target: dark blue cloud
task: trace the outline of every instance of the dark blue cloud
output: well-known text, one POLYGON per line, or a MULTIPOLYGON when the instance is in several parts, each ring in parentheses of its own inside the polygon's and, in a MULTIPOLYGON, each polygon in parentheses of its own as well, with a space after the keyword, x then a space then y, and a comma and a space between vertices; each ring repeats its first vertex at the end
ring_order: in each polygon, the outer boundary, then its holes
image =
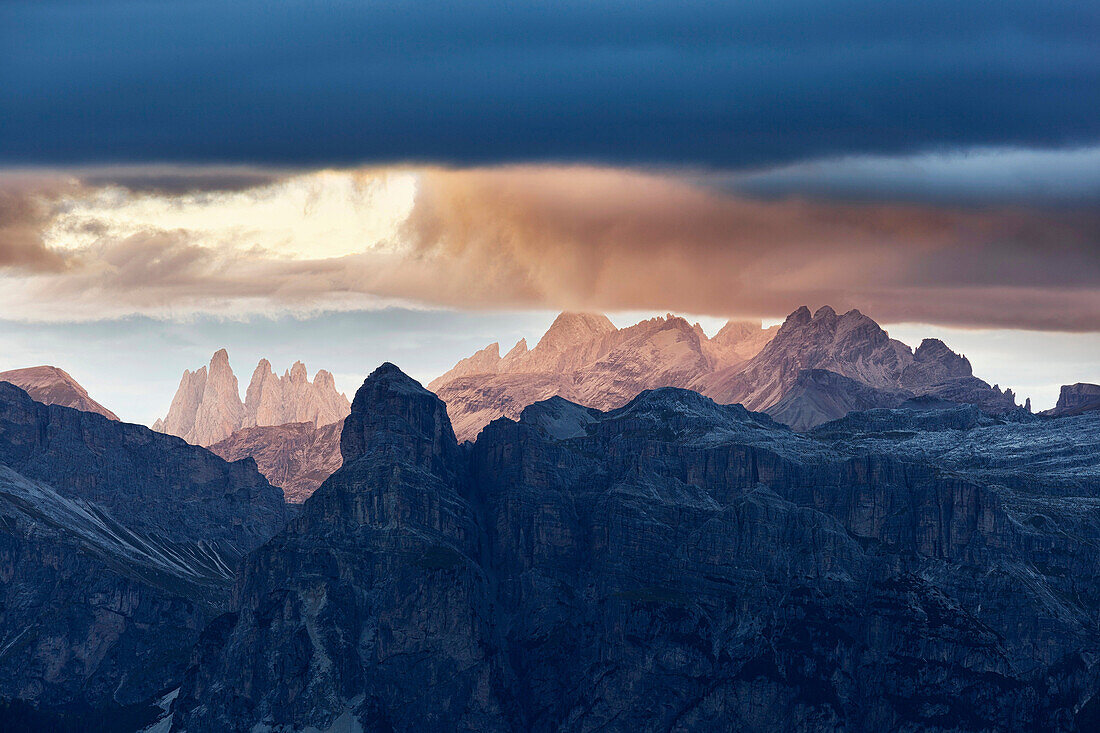
POLYGON ((785 0, 764 3, 652 2, 399 2, 207 0, 6 0, 0 7, 0 160, 10 164, 115 161, 218 161, 290 164, 415 160, 466 163, 520 160, 572 160, 714 166, 765 165, 828 155, 901 152, 975 145, 1040 147, 1087 144, 1100 140, 1100 4, 1093 2, 925 0, 921 2, 785 0))

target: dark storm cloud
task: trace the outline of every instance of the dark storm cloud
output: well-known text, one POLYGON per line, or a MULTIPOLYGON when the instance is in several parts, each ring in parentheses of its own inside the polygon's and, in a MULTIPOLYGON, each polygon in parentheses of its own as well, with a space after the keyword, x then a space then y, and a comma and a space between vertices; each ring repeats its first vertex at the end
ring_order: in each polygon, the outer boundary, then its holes
POLYGON ((793 0, 763 3, 659 2, 302 2, 175 0, 75 2, 9 0, 0 6, 0 161, 37 164, 106 161, 221 161, 291 164, 410 160, 471 163, 523 160, 571 160, 713 166, 768 165, 830 155, 898 152, 977 145, 1034 147, 1088 144, 1100 139, 1100 6, 1096 2, 793 0))

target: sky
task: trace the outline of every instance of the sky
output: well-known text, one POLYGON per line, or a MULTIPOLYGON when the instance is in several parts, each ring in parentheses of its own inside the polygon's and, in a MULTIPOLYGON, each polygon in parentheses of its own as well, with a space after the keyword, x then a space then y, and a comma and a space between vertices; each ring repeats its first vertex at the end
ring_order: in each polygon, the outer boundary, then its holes
POLYGON ((1100 381, 1100 6, 1093 2, 898 2, 781 0, 769 3, 659 2, 423 2, 136 0, 8 0, 0 8, 0 370, 49 362, 71 371, 96 397, 126 418, 147 423, 164 413, 183 368, 196 369, 223 345, 244 382, 261 355, 283 370, 297 359, 332 372, 347 391, 384 358, 427 380, 489 341, 534 340, 561 309, 605 311, 624 323, 640 313, 690 312, 712 331, 728 316, 776 322, 801 305, 860 308, 909 344, 934 335, 971 358, 977 374, 1049 408, 1062 382, 1100 381))

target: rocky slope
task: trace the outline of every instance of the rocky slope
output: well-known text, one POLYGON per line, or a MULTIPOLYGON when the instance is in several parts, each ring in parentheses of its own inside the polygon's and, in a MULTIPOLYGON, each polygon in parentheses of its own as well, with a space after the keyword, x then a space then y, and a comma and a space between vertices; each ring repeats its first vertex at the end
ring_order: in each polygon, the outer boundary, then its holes
POLYGON ((802 436, 764 416, 678 388, 646 391, 624 406, 604 413, 557 398, 526 408, 518 421, 497 420, 463 448, 455 439, 442 402, 391 365, 382 365, 359 389, 342 434, 343 467, 324 483, 284 531, 249 557, 238 592, 239 609, 207 627, 173 711, 173 731, 288 729, 419 731, 475 730, 1089 730, 1100 718, 1100 576, 1100 414, 1012 423, 968 406, 931 410, 934 399, 916 400, 904 409, 862 412, 802 436), (1037 483, 1031 466, 1045 462, 1037 483), (956 450, 960 443, 993 448, 956 450))
POLYGON ((207 620, 229 607, 234 569, 244 555, 279 530, 286 518, 282 496, 257 471, 252 461, 229 463, 182 440, 88 412, 38 403, 11 384, 0 383, 0 729, 17 729, 16 722, 34 721, 30 729, 54 730, 64 720, 69 730, 88 729, 106 721, 135 722, 152 713, 151 702, 178 683, 190 650, 207 620))
POLYGON ((464 360, 428 385, 446 401, 459 440, 472 440, 483 427, 498 416, 517 418, 526 405, 557 395, 603 410, 621 406, 645 389, 666 386, 685 387, 700 375, 743 362, 757 352, 769 340, 775 329, 763 330, 760 325, 732 321, 710 340, 699 326, 671 314, 617 330, 606 317, 562 312, 533 350, 522 339, 504 358, 499 356, 499 346, 495 343, 464 360))
POLYGON ((208 449, 230 462, 252 457, 260 471, 272 484, 282 488, 287 502, 301 503, 313 493, 342 463, 339 446, 343 420, 318 427, 311 422, 302 422, 270 426, 258 426, 240 429, 208 449))
POLYGON ((62 369, 52 366, 37 366, 0 372, 0 380, 11 383, 27 392, 32 398, 41 403, 59 405, 73 408, 78 410, 97 413, 113 420, 119 420, 114 413, 90 397, 87 391, 72 377, 62 369))
POLYGON ((724 403, 741 403, 754 410, 765 410, 801 431, 843 416, 848 410, 895 406, 908 397, 930 396, 958 403, 977 404, 991 414, 1016 409, 1014 395, 974 377, 969 362, 936 339, 927 339, 915 350, 891 338, 877 323, 855 310, 840 316, 827 305, 813 314, 803 306, 790 315, 782 326, 764 330, 757 324, 730 322, 711 339, 700 328, 672 315, 618 330, 595 317, 562 314, 536 348, 528 352, 522 341, 503 359, 495 343, 464 361, 429 385, 447 403, 459 440, 472 440, 480 429, 499 416, 515 419, 526 405, 555 395, 600 409, 620 407, 643 390, 666 386, 691 388, 724 403))
POLYGON ((214 354, 209 365, 194 372, 185 370, 167 416, 152 425, 154 430, 181 437, 195 445, 209 446, 224 440, 241 428, 302 422, 309 422, 318 427, 340 421, 347 415, 349 408, 347 398, 336 390, 332 374, 320 369, 310 383, 304 363, 298 362, 281 377, 277 377, 266 359, 259 361, 247 390, 245 401, 241 401, 237 379, 230 365, 227 352, 223 349, 214 354))

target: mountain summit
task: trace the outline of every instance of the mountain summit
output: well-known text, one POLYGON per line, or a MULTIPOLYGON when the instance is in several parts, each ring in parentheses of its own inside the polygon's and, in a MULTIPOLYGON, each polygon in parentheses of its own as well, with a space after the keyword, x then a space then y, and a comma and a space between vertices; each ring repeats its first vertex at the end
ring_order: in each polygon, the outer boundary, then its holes
POLYGON ((268 360, 262 358, 255 370, 247 391, 245 401, 241 402, 237 378, 230 365, 227 350, 221 349, 212 356, 210 363, 194 372, 185 370, 167 416, 153 424, 152 429, 181 437, 195 445, 210 446, 224 440, 240 428, 308 422, 318 427, 340 421, 347 415, 350 407, 347 398, 336 390, 333 376, 325 370, 319 370, 310 383, 305 365, 297 361, 281 378, 275 375, 268 360))
POLYGON ((45 365, 0 372, 0 381, 6 381, 24 390, 35 400, 42 403, 70 407, 81 411, 98 413, 112 420, 119 419, 114 413, 90 397, 87 391, 72 377, 66 372, 58 367, 45 365))

